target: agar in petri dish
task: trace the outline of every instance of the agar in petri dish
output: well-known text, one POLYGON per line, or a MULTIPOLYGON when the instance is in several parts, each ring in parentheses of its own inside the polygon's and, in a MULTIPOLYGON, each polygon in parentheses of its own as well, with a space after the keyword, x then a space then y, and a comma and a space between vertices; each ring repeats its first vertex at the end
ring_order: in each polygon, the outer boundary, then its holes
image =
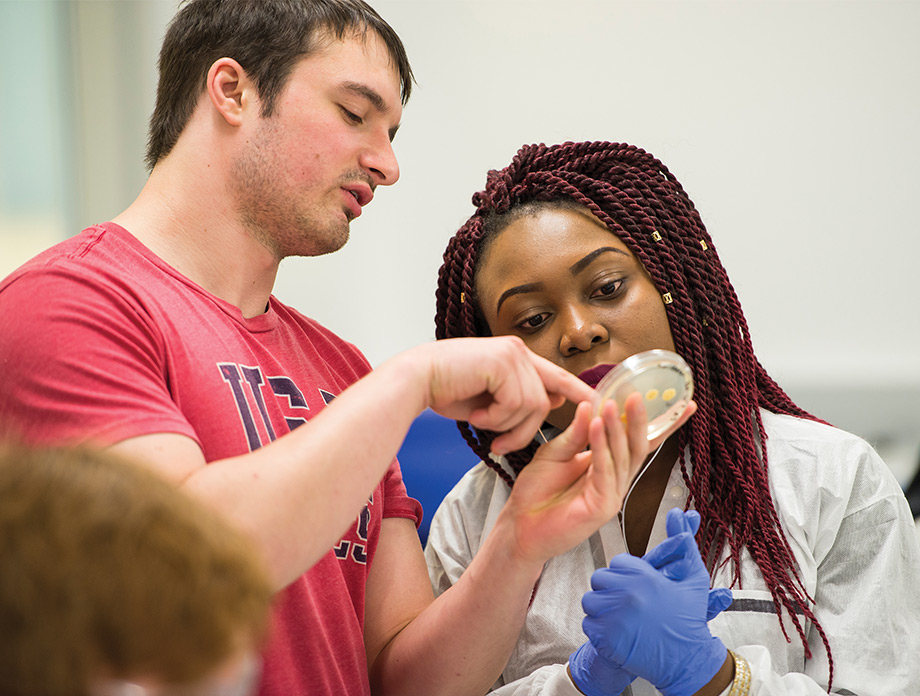
POLYGON ((656 349, 635 354, 614 367, 597 383, 595 397, 595 413, 599 412, 601 406, 607 399, 615 399, 621 414, 625 415, 623 411, 626 398, 635 391, 643 394, 648 421, 648 439, 652 440, 667 432, 683 413, 692 398, 693 392, 693 379, 691 370, 683 359, 674 352, 656 349))

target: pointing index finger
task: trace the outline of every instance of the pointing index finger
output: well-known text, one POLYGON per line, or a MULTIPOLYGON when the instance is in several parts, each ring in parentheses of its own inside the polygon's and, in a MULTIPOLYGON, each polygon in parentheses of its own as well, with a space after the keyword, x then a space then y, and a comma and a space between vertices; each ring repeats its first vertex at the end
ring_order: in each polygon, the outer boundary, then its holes
POLYGON ((560 396, 576 404, 585 401, 592 401, 594 397, 594 390, 587 384, 576 376, 536 354, 532 354, 536 370, 543 383, 550 398, 560 396))

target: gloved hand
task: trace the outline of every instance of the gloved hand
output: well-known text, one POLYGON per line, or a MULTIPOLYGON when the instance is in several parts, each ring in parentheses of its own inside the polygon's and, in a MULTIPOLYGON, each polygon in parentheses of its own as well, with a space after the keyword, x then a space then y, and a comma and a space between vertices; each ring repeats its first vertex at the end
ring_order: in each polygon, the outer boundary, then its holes
MULTIPOLYGON (((621 666, 610 661, 600 655, 589 640, 572 653, 569 659, 569 674, 577 688, 587 696, 615 696, 621 693, 636 677, 625 671, 621 666)), ((724 588, 709 590, 706 622, 729 606, 732 601, 731 590, 724 588)))
POLYGON ((616 696, 622 693, 635 677, 627 672, 623 668, 599 655, 591 642, 587 641, 571 654, 569 661, 569 674, 576 687, 587 696, 616 696))
MULTIPOLYGON (((702 562, 701 555, 692 552, 696 546, 694 541, 691 548, 687 543, 692 542, 700 526, 700 514, 694 510, 683 512, 676 508, 668 512, 666 523, 668 538, 646 553, 642 558, 657 569, 661 569, 664 575, 674 580, 684 579, 692 572, 698 572, 702 562), (689 531, 690 539, 682 534, 689 531)), ((706 619, 707 622, 727 608, 733 601, 731 590, 727 588, 717 588, 709 590, 706 619)))
POLYGON ((613 558, 608 568, 596 571, 591 578, 592 590, 585 594, 582 604, 586 614, 583 629, 599 655, 606 661, 650 682, 665 696, 690 696, 710 681, 724 663, 727 652, 723 642, 710 634, 706 621, 730 604, 730 590, 709 591, 709 577, 693 536, 700 523, 698 513, 674 510, 668 512, 667 527, 669 538, 650 551, 641 559, 623 553, 613 558))

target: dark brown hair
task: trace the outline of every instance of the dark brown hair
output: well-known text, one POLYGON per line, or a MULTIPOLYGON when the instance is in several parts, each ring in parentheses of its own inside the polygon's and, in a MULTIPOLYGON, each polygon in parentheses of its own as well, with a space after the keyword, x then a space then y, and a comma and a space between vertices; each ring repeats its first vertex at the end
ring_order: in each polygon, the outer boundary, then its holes
POLYGON ((257 87, 264 117, 271 116, 278 97, 298 60, 324 45, 321 40, 329 38, 342 39, 353 32, 363 35, 372 30, 384 41, 400 77, 402 103, 408 102, 414 78, 403 44, 394 30, 368 5, 360 0, 192 0, 179 10, 166 30, 158 62, 159 76, 155 107, 150 120, 146 162, 151 169, 171 151, 192 114, 205 87, 205 81, 211 65, 222 56, 238 61, 257 87))
POLYGON ((249 644, 257 650, 266 632, 272 589, 252 543, 201 503, 178 490, 151 471, 102 452, 85 449, 32 449, 5 447, 0 455, 0 693, 9 696, 86 695, 91 681, 104 676, 122 680, 151 675, 164 683, 187 684, 203 678, 249 644))
MULTIPOLYGON (((632 145, 604 142, 565 143, 555 146, 535 145, 522 147, 507 168, 488 172, 486 188, 472 197, 477 210, 449 242, 439 274, 437 294, 436 335, 438 339, 489 334, 475 300, 475 275, 486 244, 511 222, 541 206, 576 206, 593 214, 634 253, 666 300, 666 311, 676 349, 693 370, 698 411, 678 433, 681 472, 689 490, 688 506, 692 504, 703 519, 697 540, 711 570, 727 548, 735 582, 741 583, 740 556, 746 546, 771 591, 783 634, 782 607, 789 614, 810 658, 810 650, 798 612, 811 621, 822 637, 830 662, 830 682, 834 674, 828 637, 814 615, 793 554, 776 512, 769 488, 764 430, 760 410, 815 419, 793 403, 757 360, 740 303, 710 237, 691 199, 665 165, 645 151, 632 145)), ((512 486, 514 480, 489 457, 489 445, 496 434, 473 429, 466 423, 459 423, 461 432, 479 456, 512 486)), ((530 461, 536 448, 536 444, 506 457, 515 474, 530 461)))

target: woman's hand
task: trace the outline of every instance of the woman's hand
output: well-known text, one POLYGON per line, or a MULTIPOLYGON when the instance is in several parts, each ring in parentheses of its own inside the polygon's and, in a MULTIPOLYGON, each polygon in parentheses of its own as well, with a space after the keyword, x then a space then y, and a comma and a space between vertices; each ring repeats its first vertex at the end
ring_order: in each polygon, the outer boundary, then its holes
POLYGON ((586 614, 582 627, 599 656, 629 673, 647 680, 666 696, 692 696, 704 688, 713 693, 720 693, 731 681, 730 658, 722 641, 710 633, 707 622, 731 603, 731 592, 725 589, 710 590, 709 575, 694 538, 700 519, 696 511, 683 512, 676 508, 669 511, 666 522, 668 538, 641 558, 624 553, 614 557, 607 568, 596 570, 591 579, 592 590, 584 595, 582 604, 586 614))
POLYGON ((578 404, 572 423, 564 432, 539 448, 533 459, 518 475, 510 497, 496 524, 496 528, 505 527, 511 535, 514 552, 524 559, 542 564, 551 557, 565 552, 588 537, 619 512, 631 481, 646 459, 651 446, 647 439, 647 424, 644 404, 640 395, 634 394, 625 403, 626 423, 622 422, 616 404, 612 401, 605 402, 599 415, 592 417, 592 404, 585 402, 578 404))

